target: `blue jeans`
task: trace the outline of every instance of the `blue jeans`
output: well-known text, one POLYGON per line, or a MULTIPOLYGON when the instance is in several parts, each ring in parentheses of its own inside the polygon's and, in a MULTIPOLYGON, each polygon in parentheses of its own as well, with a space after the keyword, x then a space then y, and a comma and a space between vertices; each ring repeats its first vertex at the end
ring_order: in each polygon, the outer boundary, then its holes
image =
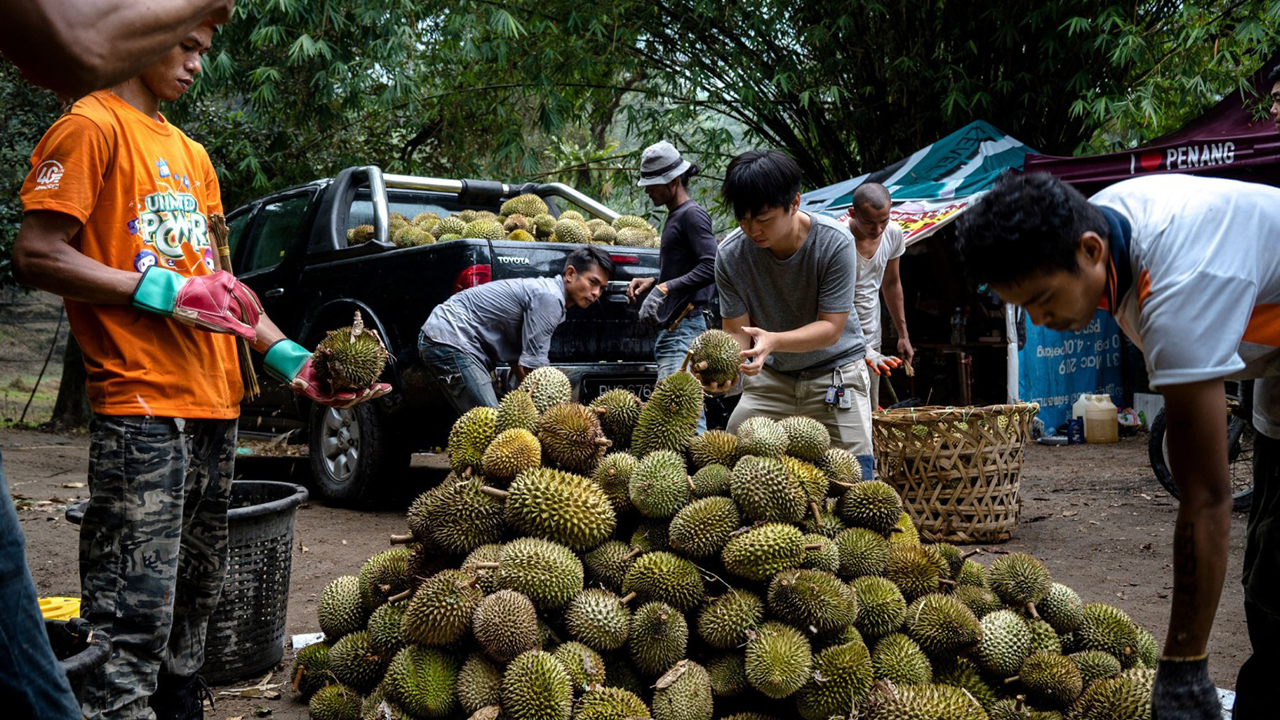
MULTIPOLYGON (((674 332, 664 329, 658 333, 655 344, 655 358, 658 370, 656 377, 660 380, 678 371, 686 356, 691 342, 699 335, 707 330, 705 318, 700 310, 689 314, 674 332)), ((705 411, 698 421, 697 432, 702 433, 707 431, 705 411)))
POLYGON ((490 371, 470 355, 452 346, 435 342, 421 334, 419 338, 419 352, 430 376, 446 397, 459 416, 477 406, 498 407, 498 401, 490 371))
POLYGON ((65 720, 79 720, 82 716, 67 679, 50 646, 39 607, 35 587, 26 563, 24 539, 3 471, 0 466, 0 497, 4 506, 0 511, 0 598, 4 599, 5 611, 0 614, 0 696, 8 710, 3 711, 7 717, 65 720))

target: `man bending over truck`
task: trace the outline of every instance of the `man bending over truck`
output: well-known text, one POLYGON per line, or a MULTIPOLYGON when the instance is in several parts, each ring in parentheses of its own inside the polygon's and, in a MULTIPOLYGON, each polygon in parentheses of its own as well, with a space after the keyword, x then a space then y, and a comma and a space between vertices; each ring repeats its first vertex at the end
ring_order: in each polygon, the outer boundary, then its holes
POLYGON ((496 407, 498 403, 491 373, 498 362, 508 363, 519 380, 532 370, 549 364, 548 354, 552 335, 565 318, 567 305, 585 309, 598 299, 614 273, 614 265, 609 255, 597 246, 582 246, 569 255, 562 275, 549 278, 523 278, 495 281, 462 291, 436 307, 423 326, 419 339, 420 357, 458 415, 478 406, 496 407))

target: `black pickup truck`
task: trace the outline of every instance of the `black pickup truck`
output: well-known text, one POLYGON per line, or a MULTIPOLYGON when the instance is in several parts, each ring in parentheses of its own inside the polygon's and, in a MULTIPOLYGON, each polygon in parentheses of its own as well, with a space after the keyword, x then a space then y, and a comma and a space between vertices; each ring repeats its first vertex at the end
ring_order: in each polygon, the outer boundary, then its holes
MULTIPOLYGON (((255 357, 263 395, 242 407, 241 431, 306 433, 315 483, 321 494, 332 501, 356 501, 370 496, 380 480, 394 478, 415 452, 440 448, 457 416, 427 377, 417 352, 419 330, 434 307, 461 290, 494 280, 559 274, 572 244, 466 239, 402 248, 389 242, 388 221, 392 212, 411 217, 426 211, 444 216, 467 209, 498 211, 502 202, 521 193, 534 193, 546 200, 554 216, 569 208, 610 222, 619 214, 567 186, 558 183, 511 185, 486 181, 437 179, 384 174, 375 166, 344 169, 337 176, 281 191, 242 206, 228 215, 233 264, 240 278, 258 294, 270 316, 288 336, 310 348, 330 330, 351 324, 355 309, 383 336, 393 357, 382 378, 395 387, 388 397, 347 410, 326 409, 297 399, 287 388, 266 376, 255 357), (348 246, 347 229, 372 224, 376 236, 365 244, 348 246)), ((654 384, 653 343, 657 332, 638 323, 637 308, 626 302, 625 289, 630 279, 658 274, 658 250, 618 246, 608 248, 618 270, 598 303, 584 310, 571 309, 553 338, 549 359, 575 381, 576 400, 586 403, 608 388, 627 387, 645 399, 654 384)), ((499 387, 507 386, 508 368, 498 368, 499 387)))

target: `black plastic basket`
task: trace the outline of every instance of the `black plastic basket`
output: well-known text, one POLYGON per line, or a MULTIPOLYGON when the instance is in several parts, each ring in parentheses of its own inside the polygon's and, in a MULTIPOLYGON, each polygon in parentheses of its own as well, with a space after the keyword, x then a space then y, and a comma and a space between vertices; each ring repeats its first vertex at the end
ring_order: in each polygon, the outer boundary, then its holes
MULTIPOLYGON (((207 626, 205 660, 201 673, 210 684, 221 684, 265 671, 283 658, 287 603, 290 583, 293 532, 296 509, 308 496, 306 488, 288 483, 250 480, 233 481, 228 517, 229 566, 219 603, 207 626)), ((67 519, 77 524, 83 519, 84 505, 82 501, 67 510, 67 519)))

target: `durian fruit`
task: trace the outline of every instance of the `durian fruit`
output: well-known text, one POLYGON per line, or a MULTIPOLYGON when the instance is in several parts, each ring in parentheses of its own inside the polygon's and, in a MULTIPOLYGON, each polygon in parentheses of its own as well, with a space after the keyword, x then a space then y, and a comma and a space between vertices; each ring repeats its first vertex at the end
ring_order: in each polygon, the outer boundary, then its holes
POLYGON ((944 578, 955 581, 962 568, 965 559, 958 548, 948 543, 934 543, 929 546, 942 557, 947 562, 948 570, 944 578))
POLYGON ((551 610, 563 607, 583 590, 583 565, 574 552, 561 545, 547 540, 526 537, 511 541, 503 546, 496 570, 496 582, 499 588, 515 590, 525 595, 541 610, 551 610))
POLYGON ((651 677, 656 677, 685 657, 688 639, 688 627, 684 615, 669 605, 659 602, 650 602, 640 606, 632 616, 628 642, 631 659, 637 671, 651 677))
POLYGON ((427 226, 426 229, 430 230, 429 226, 439 222, 440 218, 438 213, 429 211, 420 213, 410 220, 410 224, 417 226, 427 226))
POLYGON ((620 246, 635 247, 647 247, 652 236, 648 231, 637 228, 629 228, 618 228, 615 244, 620 246))
POLYGON ((986 579, 986 571, 984 566, 972 560, 965 560, 957 577, 956 577, 957 586, 970 586, 989 589, 986 579))
POLYGON ((1028 620, 1027 624, 1032 636, 1032 652, 1045 651, 1055 654, 1062 654, 1062 648, 1060 639, 1051 626, 1043 620, 1028 620))
POLYGON ((1150 708, 1155 671, 1134 668, 1123 672, 1116 676, 1095 681, 1086 688, 1071 710, 1072 720, 1110 720, 1117 718, 1147 720, 1151 719, 1150 708))
POLYGON ((698 336, 689 344, 688 359, 688 366, 699 376, 703 383, 719 385, 736 380, 742 360, 740 354, 743 348, 734 337, 725 331, 717 329, 709 329, 698 336))
POLYGON ((312 355, 312 363, 318 378, 329 383, 335 391, 353 391, 364 390, 377 381, 384 369, 389 355, 383 341, 375 329, 365 327, 361 313, 357 309, 352 326, 332 330, 317 345, 312 355))
POLYGON ((919 535, 908 513, 904 511, 900 515, 897 525, 890 530, 889 540, 891 544, 920 545, 919 535))
MULTIPOLYGON (((680 510, 670 522, 668 541, 672 549, 690 558, 698 559, 716 556, 722 551, 730 536, 742 524, 741 514, 733 500, 722 496, 712 496, 696 500, 680 510)), ((649 459, 659 454, 651 453, 649 459)))
POLYGON ((1141 626, 1135 624, 1138 638, 1137 649, 1138 666, 1149 669, 1156 669, 1160 656, 1160 648, 1152 634, 1141 626))
POLYGON ((857 578, 850 583, 858 602, 858 614, 855 620, 855 626, 864 638, 870 641, 898 631, 901 627, 905 618, 907 604, 901 593, 894 584, 882 577, 872 575, 857 578))
POLYGON ((993 612, 1002 609, 1003 605, 996 596, 984 587, 968 585, 959 585, 951 595, 963 603, 980 619, 993 612))
POLYGON ((632 438, 631 453, 641 459, 651 451, 663 449, 671 450, 683 455, 687 449, 703 411, 703 390, 697 379, 687 372, 677 372, 658 381, 648 401, 644 404, 632 438))
POLYGON ((962 689, 947 685, 923 684, 892 688, 877 688, 868 700, 867 720, 961 720, 987 720, 987 714, 976 700, 962 689))
POLYGON ((628 637, 631 614, 625 604, 614 593, 598 588, 591 588, 585 590, 572 600, 566 609, 564 617, 567 630, 572 638, 598 651, 607 652, 616 650, 624 646, 628 637))
POLYGON ((508 485, 520 473, 541 468, 541 445, 535 436, 524 428, 515 428, 498 434, 483 454, 481 463, 486 479, 508 485))
POLYGON ((634 215, 621 215, 613 220, 612 225, 615 229, 621 230, 625 228, 634 228, 644 230, 647 234, 651 229, 651 225, 644 218, 634 215))
POLYGON ((316 691, 311 697, 309 703, 309 716, 315 720, 360 720, 361 704, 360 695, 353 689, 340 684, 332 684, 324 687, 316 691))
POLYGON ((835 633, 852 624, 857 617, 858 607, 855 593, 834 575, 814 570, 785 570, 775 575, 768 589, 768 605, 774 617, 799 629, 824 634, 835 633))
POLYGON ((468 238, 485 239, 493 241, 506 239, 506 233, 500 224, 492 220, 486 219, 477 219, 467 224, 462 233, 462 238, 468 238))
POLYGON ((553 405, 570 402, 572 393, 572 383, 566 374, 557 368, 549 366, 532 370, 523 380, 520 387, 530 393, 531 398, 539 415, 545 413, 553 405))
POLYGON ((533 433, 537 432, 540 413, 534 404, 530 393, 522 387, 505 394, 499 402, 495 431, 499 434, 512 429, 521 428, 533 433))
POLYGON ((368 629, 370 644, 375 652, 389 660, 405 645, 405 639, 403 629, 403 619, 406 603, 402 601, 385 603, 375 610, 369 618, 368 629))
POLYGON ((1035 605, 1046 599, 1052 589, 1052 580, 1046 567, 1037 559, 1025 553, 1012 553, 999 558, 991 564, 987 574, 988 582, 993 592, 1004 602, 1011 607, 1026 608, 1033 618, 1039 618, 1035 605))
POLYGON ((596 228, 592 232, 590 242, 594 244, 612 245, 616 243, 617 237, 617 231, 608 225, 596 228))
POLYGON ((950 658, 976 645, 981 636, 979 621, 965 605, 953 597, 939 594, 927 594, 915 600, 907 610, 905 620, 907 634, 932 658, 950 658))
POLYGON ((656 682, 652 705, 652 717, 656 720, 712 720, 714 704, 711 681, 707 670, 698 663, 686 659, 678 662, 656 682))
POLYGON ((852 642, 823 649, 813 657, 813 671, 807 682, 798 692, 796 698, 797 711, 804 720, 825 720, 831 717, 845 717, 855 708, 861 706, 873 684, 873 668, 869 650, 860 642, 852 642))
POLYGON ((834 484, 841 485, 847 485, 861 481, 861 465, 853 454, 842 448, 829 448, 815 464, 828 475, 828 479, 834 484))
POLYGON ((421 496, 424 501, 410 510, 423 527, 419 532, 424 533, 431 544, 447 553, 458 554, 469 553, 482 545, 496 543, 502 539, 506 523, 503 503, 483 491, 483 486, 478 479, 464 480, 452 474, 439 485, 421 496))
POLYGON ((497 410, 489 407, 479 406, 466 411, 452 426, 447 442, 447 450, 452 470, 460 475, 469 470, 476 472, 481 471, 483 454, 496 435, 497 410))
POLYGON ((801 688, 811 678, 812 656, 811 647, 808 641, 800 632, 789 626, 776 622, 766 622, 750 633, 746 644, 744 665, 748 681, 756 690, 771 698, 778 699, 789 697, 801 688))
POLYGON ((1075 632, 1081 650, 1100 650, 1108 653, 1120 661, 1123 667, 1131 667, 1138 661, 1138 635, 1136 627, 1128 615, 1118 608, 1104 603, 1091 603, 1083 607, 1080 624, 1075 632))
POLYGON ((850 528, 843 531, 834 538, 841 564, 837 573, 843 579, 850 580, 866 576, 881 575, 885 572, 889 558, 890 544, 882 535, 863 528, 850 528))
POLYGON ((634 430, 640 416, 643 404, 635 394, 625 389, 616 389, 600 394, 589 406, 598 413, 601 426, 608 439, 612 441, 614 450, 624 450, 630 447, 634 430))
POLYGON ((639 462, 630 454, 625 452, 611 452, 603 457, 592 473, 591 479, 604 493, 614 508, 615 513, 619 514, 632 509, 629 493, 630 479, 639 462))
POLYGON ((722 562, 729 573, 748 580, 760 582, 768 579, 780 571, 798 567, 803 560, 806 547, 803 536, 794 526, 781 523, 764 523, 751 528, 731 538, 721 553, 722 562))
POLYGON ((560 213, 559 218, 562 220, 577 221, 575 222, 585 223, 585 217, 579 212, 575 210, 567 210, 560 213))
POLYGON ((407 225, 398 229, 392 233, 391 238, 392 243, 398 247, 413 247, 423 245, 433 244, 437 240, 431 233, 420 227, 412 225, 407 225))
POLYGON ((614 592, 620 592, 627 571, 634 559, 643 551, 620 541, 612 540, 604 543, 595 549, 585 554, 583 558, 587 576, 592 585, 600 585, 614 592))
POLYGON ((549 463, 571 472, 589 474, 612 444, 604 435, 598 416, 594 411, 575 403, 561 403, 552 406, 542 413, 539 423, 537 435, 544 456, 549 463))
POLYGON ((1000 610, 987 615, 980 620, 981 638, 971 656, 974 661, 986 671, 1001 678, 1008 678, 1016 675, 1031 651, 1031 636, 1030 631, 1022 617, 1010 610, 1000 610))
POLYGON ((799 522, 808 510, 808 498, 798 480, 779 459, 747 455, 740 460, 735 466, 730 479, 730 494, 746 518, 752 520, 793 523, 799 522))
POLYGON ((643 552, 648 552, 669 549, 669 521, 654 519, 646 519, 638 523, 630 538, 630 546, 634 549, 643 552))
POLYGON ((465 229, 467 223, 457 216, 450 216, 441 219, 437 224, 433 233, 440 239, 445 235, 452 234, 460 237, 465 229))
POLYGON ((346 236, 349 247, 350 246, 362 245, 374 239, 376 231, 373 225, 360 225, 348 230, 346 236))
POLYGON ((903 512, 900 497, 892 487, 882 481, 867 481, 857 483, 845 490, 838 505, 838 511, 841 518, 848 526, 868 529, 883 534, 890 532, 897 524, 903 512))
POLYGON ((361 596, 359 579, 355 576, 345 575, 334 579, 322 590, 318 604, 318 616, 320 627, 329 641, 333 642, 350 633, 365 629, 368 617, 366 606, 361 596))
POLYGON ((460 220, 464 223, 471 223, 478 219, 480 220, 478 211, 471 209, 465 209, 456 213, 452 216, 460 220))
POLYGON ((758 596, 749 591, 741 589, 730 589, 724 594, 711 600, 703 605, 698 616, 697 625, 698 635, 709 645, 716 648, 728 650, 740 647, 745 643, 751 633, 763 622, 765 615, 765 604, 758 596))
POLYGON ((545 539, 578 551, 588 550, 604 542, 613 532, 616 522, 613 506, 602 490, 587 477, 546 468, 540 468, 522 472, 511 484, 508 491, 485 487, 484 492, 505 499, 505 514, 508 525, 517 531, 533 537, 545 539))
POLYGON ((926 684, 932 682, 932 666, 928 657, 915 641, 900 633, 892 633, 880 639, 876 644, 872 652, 873 673, 875 678, 887 680, 898 686, 926 684))
POLYGON ((507 240, 522 242, 531 242, 535 240, 535 237, 529 232, 525 230, 516 230, 507 234, 507 240))
POLYGON ((692 487, 692 497, 697 498, 704 498, 719 495, 730 495, 730 487, 731 473, 726 466, 718 464, 711 464, 700 469, 691 477, 692 487))
POLYGON ((672 517, 689 502, 691 490, 683 456, 671 450, 656 450, 645 455, 631 475, 629 483, 629 496, 632 504, 643 515, 650 518, 664 519, 672 517))
POLYGON ((532 220, 524 215, 519 213, 512 213, 506 217, 502 224, 503 231, 509 234, 518 231, 522 231, 528 233, 533 226, 532 220))
POLYGON ((457 676, 457 696, 463 712, 469 715, 474 714, 483 708, 501 704, 501 687, 503 672, 501 667, 488 657, 480 653, 471 653, 463 664, 457 676))
MULTIPOLYGON (((912 601, 926 594, 938 592, 946 571, 946 561, 928 546, 896 545, 890 544, 884 575, 898 586, 907 600, 912 601)), ((872 484, 868 482, 859 485, 872 484)))
POLYGON ((423 645, 447 645, 461 639, 471 626, 472 614, 483 596, 483 592, 476 586, 477 578, 457 570, 445 570, 424 581, 414 593, 405 609, 403 620, 403 627, 406 640, 423 645))
POLYGON ((416 718, 444 718, 455 712, 458 706, 457 685, 460 663, 457 658, 436 648, 410 644, 401 650, 392 660, 386 671, 384 682, 388 696, 416 718))
POLYGON ((500 214, 510 217, 511 215, 520 214, 531 218, 548 213, 549 209, 545 201, 535 194, 525 193, 514 197, 504 202, 500 208, 500 214))
POLYGON ((334 644, 329 654, 329 669, 338 682, 360 693, 368 693, 380 682, 390 658, 382 656, 371 644, 369 631, 357 631, 347 635, 334 644))
POLYGON ((513 590, 501 590, 482 599, 476 606, 472 616, 472 630, 476 640, 489 655, 500 662, 508 662, 520 654, 535 648, 538 641, 538 620, 535 607, 527 597, 513 590))
POLYGON ((778 422, 788 439, 786 454, 808 462, 817 463, 823 459, 830 447, 830 436, 825 426, 813 418, 802 416, 793 416, 778 422))
POLYGON ((573 715, 573 720, 620 720, 643 719, 651 717, 649 709, 641 699, 633 692, 612 686, 589 689, 577 703, 573 715))
POLYGON ((317 642, 302 648, 295 656, 290 676, 293 687, 300 693, 303 700, 307 700, 320 689, 337 681, 329 670, 329 655, 332 645, 327 642, 317 642))
POLYGON ((364 563, 357 578, 359 583, 361 597, 366 612, 370 613, 387 601, 389 597, 400 594, 411 586, 408 572, 409 550, 403 547, 397 547, 374 554, 364 563))
POLYGON ((788 473, 800 487, 805 497, 807 508, 814 523, 821 523, 823 515, 821 507, 826 505, 829 482, 826 476, 822 471, 812 464, 796 458, 784 455, 780 460, 788 473))
POLYGON ((743 654, 736 652, 726 652, 710 656, 708 660, 706 666, 714 698, 729 698, 738 696, 749 688, 745 672, 745 664, 743 654))
POLYGON ((802 520, 802 529, 808 534, 817 534, 833 540, 841 533, 848 529, 834 511, 832 499, 828 498, 817 504, 818 513, 816 517, 811 513, 802 520))
POLYGON ((1078 652, 1068 656, 1076 664, 1082 679, 1082 685, 1086 688, 1095 681, 1116 676, 1123 670, 1119 660, 1108 653, 1097 650, 1087 650, 1078 652))
POLYGON ((785 432, 776 421, 764 416, 755 416, 747 419, 738 426, 736 433, 739 443, 739 450, 743 456, 755 456, 765 458, 778 458, 785 453, 787 446, 787 437, 785 432))
POLYGON ((804 534, 804 540, 807 548, 800 567, 804 569, 818 570, 833 574, 839 573, 840 561, 839 551, 833 539, 819 534, 804 534))
POLYGON ((1043 651, 1031 653, 1023 663, 1019 672, 1019 678, 1032 701, 1051 708, 1065 708, 1071 705, 1080 695, 1083 690, 1083 681, 1078 667, 1074 661, 1059 654, 1043 651))
POLYGON ((632 563, 623 581, 622 591, 626 596, 634 592, 640 602, 659 601, 668 604, 682 612, 693 611, 705 598, 705 588, 701 573, 691 561, 664 551, 644 553, 632 563))
POLYGON ((564 219, 564 213, 556 224, 550 241, 571 244, 586 244, 591 236, 582 224, 571 219, 564 219))
POLYGON ((363 699, 361 710, 360 720, 413 720, 412 716, 388 697, 386 687, 381 685, 363 699))
POLYGON ((1070 588, 1060 583, 1053 583, 1049 593, 1045 599, 1037 605, 1037 610, 1043 619, 1051 625, 1056 633, 1066 633, 1078 629, 1082 616, 1083 604, 1079 596, 1070 588))
POLYGON ((981 671, 977 665, 967 658, 958 657, 947 660, 939 660, 934 664, 933 683, 960 688, 973 696, 984 709, 990 709, 998 702, 1002 695, 1001 690, 996 688, 981 671))
POLYGON ((462 239, 462 235, 454 233, 449 233, 438 236, 437 243, 443 243, 451 241, 456 240, 462 239))
POLYGON ((720 465, 730 469, 736 463, 740 456, 737 437, 723 430, 711 429, 692 438, 689 445, 689 457, 692 464, 697 470, 712 465, 720 465))
POLYGON ((583 643, 574 641, 561 644, 552 651, 552 655, 558 660, 570 679, 573 690, 576 695, 594 686, 603 685, 606 679, 606 668, 604 660, 597 652, 583 643))
POLYGON ((529 651, 515 658, 508 666, 504 675, 501 691, 503 716, 512 720, 568 720, 571 716, 573 696, 571 681, 560 662, 550 653, 539 651, 529 651))
POLYGON ((553 235, 556 222, 556 219, 547 213, 541 213, 532 217, 535 229, 534 236, 540 239, 548 239, 553 235))

